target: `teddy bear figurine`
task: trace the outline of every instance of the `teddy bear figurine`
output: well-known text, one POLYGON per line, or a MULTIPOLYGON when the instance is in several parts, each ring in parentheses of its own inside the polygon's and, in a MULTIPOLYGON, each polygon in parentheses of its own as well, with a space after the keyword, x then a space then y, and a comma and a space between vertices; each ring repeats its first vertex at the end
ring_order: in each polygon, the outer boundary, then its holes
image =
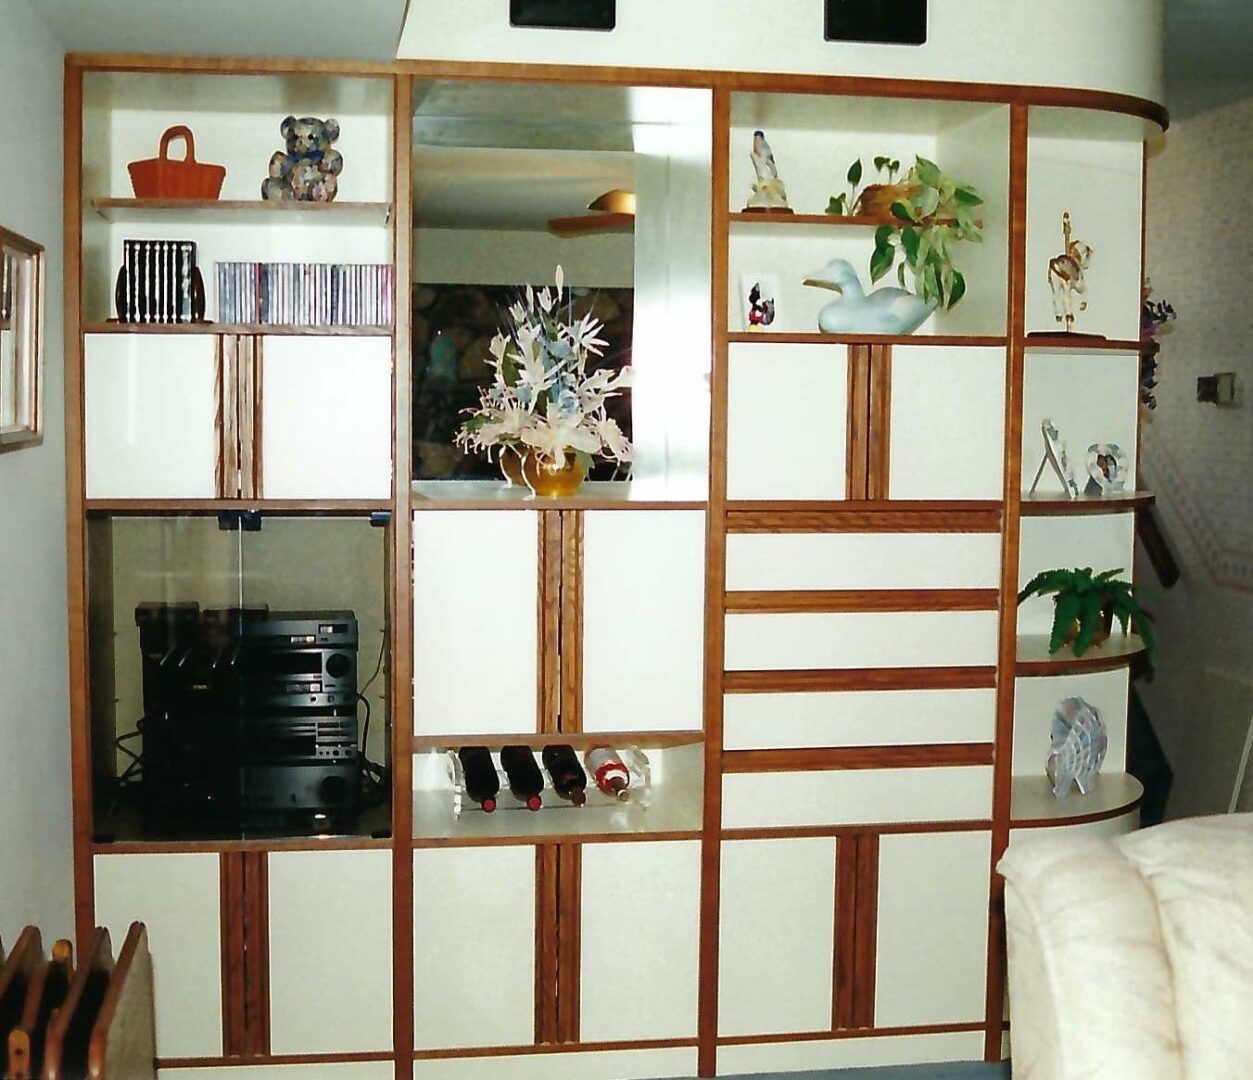
POLYGON ((275 152, 269 163, 269 177, 262 182, 262 199, 269 201, 293 201, 332 202, 337 194, 337 177, 343 167, 343 156, 331 146, 340 135, 340 126, 335 119, 320 120, 315 118, 289 116, 282 122, 281 129, 287 149, 275 152))

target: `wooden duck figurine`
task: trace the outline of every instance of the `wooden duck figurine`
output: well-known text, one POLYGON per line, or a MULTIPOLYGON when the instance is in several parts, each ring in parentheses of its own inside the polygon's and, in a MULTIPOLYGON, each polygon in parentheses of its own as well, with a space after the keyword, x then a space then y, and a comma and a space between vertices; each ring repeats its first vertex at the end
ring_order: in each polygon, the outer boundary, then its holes
POLYGON ((839 296, 820 310, 818 321, 819 330, 824 333, 863 333, 908 334, 918 329, 937 307, 935 301, 926 301, 910 292, 896 287, 884 287, 866 294, 853 267, 844 259, 834 258, 819 272, 805 279, 804 285, 832 289, 839 296))

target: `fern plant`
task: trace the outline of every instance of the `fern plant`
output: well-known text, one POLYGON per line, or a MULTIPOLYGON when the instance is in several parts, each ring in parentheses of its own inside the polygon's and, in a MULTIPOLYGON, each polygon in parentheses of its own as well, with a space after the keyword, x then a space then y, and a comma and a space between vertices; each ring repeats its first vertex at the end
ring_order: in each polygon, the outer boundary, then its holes
POLYGON ((1096 634, 1117 620, 1124 634, 1133 629, 1144 641, 1150 660, 1156 657, 1156 641, 1149 614, 1139 605, 1137 587, 1130 582, 1116 578, 1123 568, 1108 570, 1095 574, 1091 568, 1047 570, 1035 576, 1018 594, 1018 604, 1035 595, 1054 595, 1054 612, 1049 644, 1049 654, 1055 654, 1063 647, 1069 634, 1074 630, 1073 653, 1080 657, 1092 644, 1096 634))

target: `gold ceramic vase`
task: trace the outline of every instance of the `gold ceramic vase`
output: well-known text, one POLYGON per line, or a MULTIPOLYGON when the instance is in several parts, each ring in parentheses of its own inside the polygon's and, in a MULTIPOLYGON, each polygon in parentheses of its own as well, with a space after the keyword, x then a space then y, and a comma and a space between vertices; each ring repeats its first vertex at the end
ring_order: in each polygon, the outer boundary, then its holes
POLYGON ((536 496, 556 498, 573 496, 584 481, 584 469, 573 454, 567 454, 565 464, 560 467, 554 467, 543 461, 534 453, 528 453, 523 459, 522 468, 523 476, 527 485, 536 496))

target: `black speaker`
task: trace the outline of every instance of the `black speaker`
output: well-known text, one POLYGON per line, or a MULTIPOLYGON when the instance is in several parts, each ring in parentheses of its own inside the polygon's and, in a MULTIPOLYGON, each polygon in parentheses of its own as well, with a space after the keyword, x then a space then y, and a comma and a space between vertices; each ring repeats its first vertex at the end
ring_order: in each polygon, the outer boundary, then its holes
POLYGON ((921 45, 927 41, 927 0, 825 0, 825 40, 830 41, 861 42, 886 44, 921 45))
POLYGON ((517 27, 526 27, 610 31, 616 27, 616 0, 510 0, 510 25, 517 27))

